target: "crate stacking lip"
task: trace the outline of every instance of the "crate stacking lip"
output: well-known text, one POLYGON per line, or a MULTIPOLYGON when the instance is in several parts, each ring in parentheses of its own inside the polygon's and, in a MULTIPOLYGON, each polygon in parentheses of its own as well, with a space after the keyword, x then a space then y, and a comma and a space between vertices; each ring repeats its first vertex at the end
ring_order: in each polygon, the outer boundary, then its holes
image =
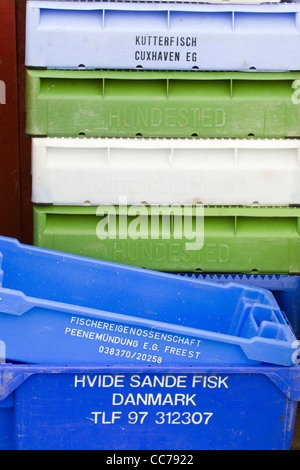
MULTIPOLYGON (((106 366, 80 365, 76 366, 52 365, 23 365, 1 364, 0 369, 1 388, 0 403, 0 449, 7 450, 113 450, 137 449, 150 450, 194 449, 215 450, 285 450, 291 447, 297 404, 300 399, 299 391, 300 367, 257 366, 253 367, 221 366, 166 367, 162 366, 106 366), (53 432, 44 432, 50 428, 53 432)), ((157 461, 154 454, 153 463, 157 461)))
POLYGON ((258 207, 164 206, 44 206, 34 205, 34 244, 37 246, 108 261, 161 271, 182 272, 201 272, 259 274, 296 274, 300 272, 300 231, 299 227, 300 207, 258 207))
MULTIPOLYGON (((60 301, 59 289, 54 301, 40 296, 38 286, 34 298, 32 286, 21 291, 11 287, 20 285, 20 272, 15 264, 13 272, 3 263, 3 282, 0 291, 0 339, 6 356, 2 360, 24 363, 81 364, 146 364, 150 362, 160 364, 256 364, 267 363, 291 367, 299 363, 300 343, 270 291, 234 284, 225 285, 208 282, 192 281, 169 274, 155 273, 135 268, 110 264, 101 272, 101 267, 104 263, 40 249, 18 245, 1 237, 0 250, 3 260, 12 249, 19 252, 18 262, 27 265, 34 260, 32 254, 40 255, 45 259, 54 258, 57 267, 47 277, 49 291, 55 290, 57 280, 56 271, 60 271, 60 261, 65 263, 65 289, 68 289, 75 275, 79 275, 83 283, 89 282, 80 275, 80 267, 87 264, 90 271, 90 278, 105 296, 104 283, 108 283, 104 276, 106 270, 114 271, 115 280, 121 272, 126 285, 121 284, 121 275, 113 286, 117 311, 111 306, 110 310, 102 308, 100 291, 97 302, 87 296, 80 306, 75 302, 79 294, 72 286, 73 294, 66 302, 60 301), (170 288, 173 292, 176 285, 176 297, 181 299, 179 311, 176 298, 172 299, 168 292, 168 302, 159 293, 170 288), (124 313, 122 302, 129 292, 136 290, 135 296, 131 298, 132 304, 124 313), (140 283, 158 297, 154 301, 147 299, 147 294, 137 288, 140 283), (69 269, 77 265, 76 273, 69 269), (157 303, 163 304, 156 311, 157 303)), ((34 279, 26 276, 26 269, 22 268, 27 279, 23 282, 23 288, 34 279)), ((42 275, 41 268, 37 266, 35 276, 42 275)))
POLYGON ((238 138, 254 137, 259 138, 300 137, 300 73, 296 72, 275 73, 162 71, 76 70, 31 70, 27 72, 27 134, 35 136, 70 137, 84 136, 89 137, 194 137, 211 138, 215 137, 238 138))
POLYGON ((225 274, 213 274, 207 273, 203 274, 199 273, 173 273, 175 274, 196 280, 201 280, 224 283, 232 283, 244 284, 255 287, 263 288, 271 291, 275 298, 280 308, 286 315, 294 331, 297 338, 300 338, 300 317, 299 313, 300 309, 300 275, 265 275, 225 274))
POLYGON ((299 46, 300 40, 300 32, 299 21, 300 7, 299 3, 252 5, 228 5, 189 3, 113 2, 97 2, 28 1, 27 8, 26 51, 25 63, 27 67, 62 69, 90 68, 95 69, 122 69, 209 70, 249 71, 248 70, 279 72, 300 70, 299 46))
POLYGON ((125 205, 141 204, 182 205, 186 204, 260 206, 279 206, 300 205, 300 144, 298 139, 274 140, 197 139, 97 138, 33 138, 32 143, 32 201, 37 204, 70 205, 125 205))

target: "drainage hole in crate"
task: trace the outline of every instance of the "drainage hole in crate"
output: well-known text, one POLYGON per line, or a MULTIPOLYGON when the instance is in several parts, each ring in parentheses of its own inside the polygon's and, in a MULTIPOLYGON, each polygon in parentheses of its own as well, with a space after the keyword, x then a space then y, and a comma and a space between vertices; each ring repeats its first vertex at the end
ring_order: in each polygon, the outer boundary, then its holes
POLYGON ((85 136, 87 135, 83 132, 81 132, 77 135, 81 136, 85 136))
POLYGON ((198 134, 196 133, 194 133, 190 136, 193 137, 198 137, 198 134))

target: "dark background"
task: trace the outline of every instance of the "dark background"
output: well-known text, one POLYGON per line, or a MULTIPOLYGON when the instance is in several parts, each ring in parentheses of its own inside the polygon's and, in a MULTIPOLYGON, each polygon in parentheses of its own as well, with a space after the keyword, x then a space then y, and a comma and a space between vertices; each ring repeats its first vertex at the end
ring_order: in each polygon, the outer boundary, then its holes
POLYGON ((0 79, 6 83, 6 104, 0 104, 0 235, 13 237, 24 243, 32 244, 33 231, 31 194, 31 140, 25 133, 26 111, 25 100, 26 96, 25 85, 25 18, 26 0, 0 0, 0 79))

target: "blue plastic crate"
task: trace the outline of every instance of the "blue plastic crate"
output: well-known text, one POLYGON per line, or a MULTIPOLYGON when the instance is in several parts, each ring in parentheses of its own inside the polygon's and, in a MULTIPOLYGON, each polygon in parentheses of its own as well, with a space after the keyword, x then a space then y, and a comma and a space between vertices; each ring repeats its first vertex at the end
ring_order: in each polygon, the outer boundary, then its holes
POLYGON ((265 71, 300 71, 300 3, 250 5, 225 5, 190 3, 118 2, 27 1, 26 63, 26 67, 44 67, 56 69, 116 69, 207 70, 246 71, 250 70, 265 71))
POLYGON ((299 343, 270 291, 231 283, 224 285, 216 283, 186 279, 172 275, 101 261, 19 244, 16 240, 0 237, 0 252, 2 256, 3 281, 0 290, 0 340, 5 347, 5 360, 30 363, 144 364, 255 364, 266 363, 289 366, 299 363, 299 343))
POLYGON ((265 367, 209 366, 196 367, 180 366, 167 367, 157 366, 98 366, 86 365, 80 366, 22 365, 2 364, 0 370, 0 449, 15 450, 176 450, 279 450, 290 449, 294 426, 297 403, 300 399, 300 366, 285 368, 274 366, 265 367))
POLYGON ((230 283, 232 282, 270 290, 273 294, 280 308, 285 314, 293 329, 297 338, 300 338, 300 275, 261 275, 225 274, 218 274, 182 273, 177 273, 180 275, 190 279, 210 281, 222 283, 230 283))

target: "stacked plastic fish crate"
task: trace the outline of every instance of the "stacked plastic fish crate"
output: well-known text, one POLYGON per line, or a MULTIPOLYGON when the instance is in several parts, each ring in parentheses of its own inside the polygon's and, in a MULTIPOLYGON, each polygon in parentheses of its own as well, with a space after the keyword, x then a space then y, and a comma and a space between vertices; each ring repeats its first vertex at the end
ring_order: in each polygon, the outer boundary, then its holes
MULTIPOLYGON (((28 1, 26 54, 28 88, 27 133, 40 138, 33 139, 32 163, 35 243, 39 246, 161 271, 204 274, 213 273, 213 280, 227 281, 219 273, 230 274, 232 279, 254 282, 272 289, 281 298, 286 299, 286 286, 294 286, 295 278, 290 276, 300 272, 299 190, 300 81, 299 32, 300 4, 223 5, 194 3, 92 2, 28 1)), ((293 327, 300 332, 295 308, 289 306, 293 327)))
MULTIPOLYGON (((28 260, 45 254, 40 249, 56 250, 49 264, 63 270, 57 274, 57 285, 49 289, 48 273, 39 286, 39 295, 54 303, 37 302, 32 288, 28 288, 29 305, 37 313, 45 308, 73 318, 58 345, 54 349, 53 314, 37 320, 38 328, 25 333, 32 345, 24 362, 49 363, 49 349, 52 362, 80 364, 80 349, 74 349, 74 336, 85 338, 83 353, 88 364, 106 363, 116 368, 107 376, 90 365, 77 372, 74 386, 114 390, 113 397, 105 396, 106 410, 93 410, 93 425, 97 425, 98 441, 94 437, 89 445, 149 448, 259 448, 290 447, 291 437, 277 427, 268 413, 264 415, 269 435, 264 424, 244 423, 239 403, 241 393, 252 416, 257 406, 249 397, 256 387, 262 400, 272 379, 277 386, 269 405, 277 408, 277 396, 293 388, 291 411, 294 418, 297 395, 294 384, 284 387, 298 373, 297 342, 300 261, 299 156, 300 116, 300 4, 223 4, 190 2, 27 1, 26 65, 27 69, 27 133, 32 136, 32 174, 34 214, 34 249, 24 256, 24 266, 31 271, 16 281, 20 292, 27 289, 22 278, 42 278, 41 273, 33 273, 28 260), (90 351, 95 332, 87 332, 85 317, 100 306, 104 311, 97 317, 102 340, 107 333, 115 348, 101 344, 101 357, 90 351), (207 396, 201 398, 205 411, 197 409, 192 394, 194 387, 232 393, 232 401, 220 410, 209 411, 219 401, 207 396), (236 289, 242 289, 244 300, 234 299, 252 313, 240 319, 235 312, 233 323, 218 321, 226 315, 226 306, 236 289), (172 381, 177 394, 168 396, 158 409, 158 395, 148 394, 137 403, 131 389, 161 386, 166 392, 172 381), (193 294, 207 291, 206 302, 201 297, 201 335, 188 339, 189 328, 199 328, 197 314, 189 314, 197 304, 193 294), (268 341, 263 355, 253 354, 249 343, 261 344, 251 339, 254 333, 268 341), (60 282, 69 277, 77 289, 74 306, 60 282), (124 321, 136 328, 135 338, 120 339, 124 321), (169 366, 168 372, 158 368, 151 377, 144 374, 148 359, 156 368, 161 362, 169 366), (128 341, 124 357, 116 353, 115 340, 128 341), (238 353, 232 335, 241 336, 245 355, 238 353), (102 271, 107 275, 93 286, 90 273, 102 271), (233 375, 243 374, 242 390, 235 385, 233 375), (92 258, 76 265, 72 254, 92 258), (286 330, 284 311, 297 334, 286 330), (212 314, 208 307, 215 297, 218 306, 212 314), (221 439, 215 435, 218 425, 224 429, 221 439), (250 385, 251 365, 257 382, 250 385), (134 366, 134 375, 119 365, 134 366), (275 298, 261 288, 272 291, 279 305, 277 314, 275 298), (147 341, 142 345, 137 330, 147 341), (179 426, 175 433, 173 425, 178 418, 179 426), (203 330, 214 330, 212 335, 203 334, 203 330), (189 394, 180 394, 182 388, 189 389, 189 394), (102 261, 118 263, 114 268, 102 261), (90 298, 83 292, 88 285, 90 298), (210 419, 214 414, 216 421, 211 426, 210 419), (161 409, 168 403, 170 411, 161 409)), ((14 350, 15 360, 23 362, 25 354, 22 344, 23 331, 16 314, 13 329, 20 340, 10 345, 10 325, 1 324, 6 345, 14 350)), ((18 300, 19 316, 29 308, 22 296, 18 300)), ((78 398, 74 396, 68 419, 72 421, 78 398)), ((47 389, 48 370, 39 366, 47 389)), ((80 421, 87 437, 91 431, 80 421)), ((78 441, 72 436, 71 445, 79 447, 78 441)), ((11 301, 8 295, 7 310, 11 314, 11 301)))

